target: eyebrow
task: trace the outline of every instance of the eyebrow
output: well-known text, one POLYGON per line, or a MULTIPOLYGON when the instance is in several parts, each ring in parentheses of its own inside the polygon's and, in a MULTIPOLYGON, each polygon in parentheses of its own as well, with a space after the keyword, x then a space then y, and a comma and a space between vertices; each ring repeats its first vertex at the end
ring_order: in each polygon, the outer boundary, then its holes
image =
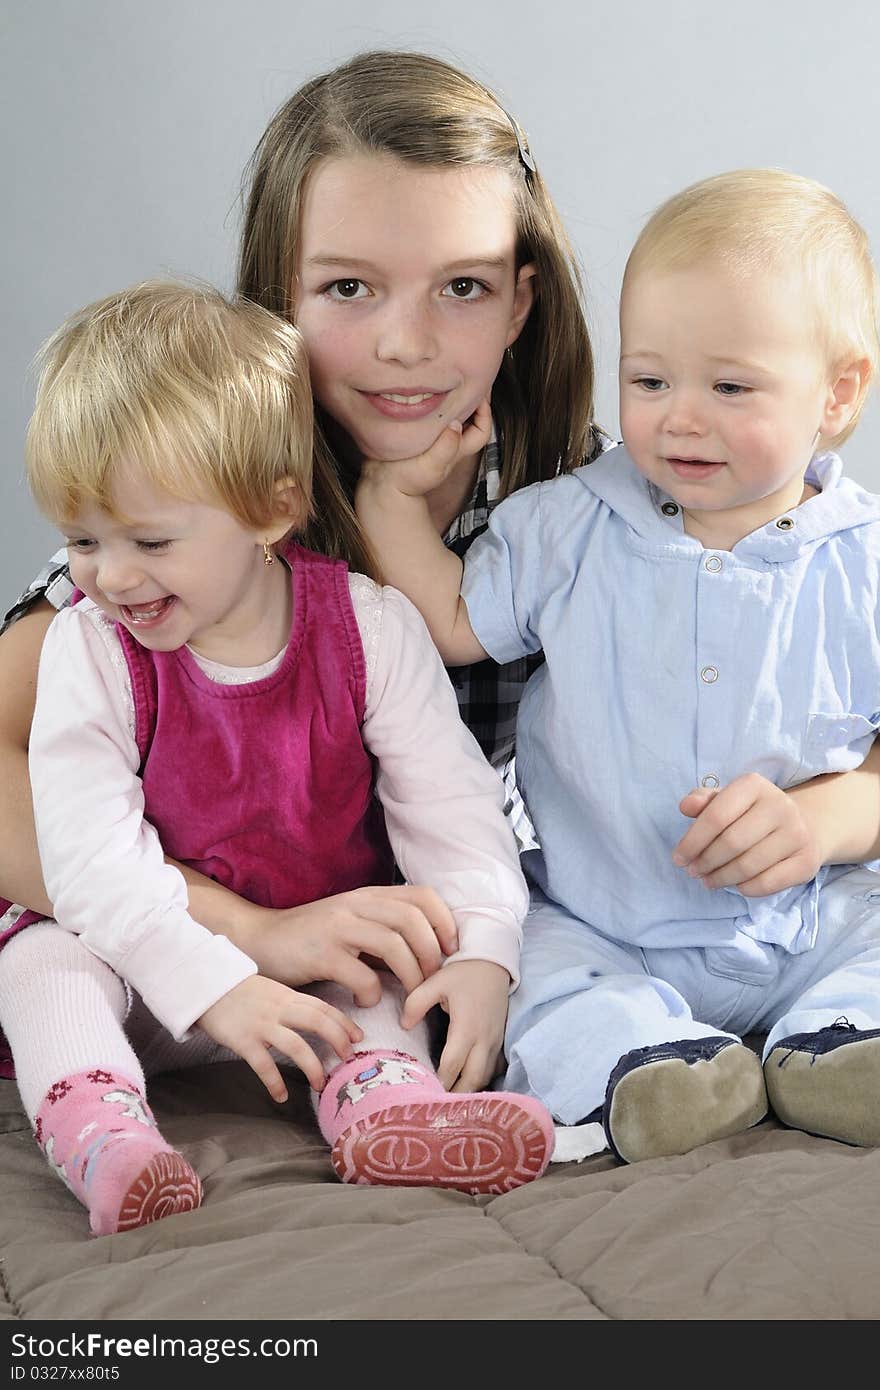
POLYGON ((729 365, 751 371, 763 371, 768 370, 756 359, 743 359, 735 357, 720 355, 711 355, 708 360, 711 362, 723 365, 729 365))
MULTIPOLYGON (((706 360, 711 363, 751 371, 767 372, 769 370, 756 360, 741 359, 733 356, 715 355, 709 355, 706 360)), ((663 354, 648 349, 640 350, 636 349, 621 355, 620 362, 626 362, 632 358, 645 360, 664 361, 663 354)))
MULTIPOLYGON (((140 532, 152 537, 181 529, 182 523, 179 517, 175 519, 163 516, 152 518, 147 521, 137 520, 126 520, 109 513, 121 531, 127 535, 140 532)), ((59 524, 59 529, 68 536, 76 535, 87 536, 92 534, 89 528, 83 525, 76 519, 70 519, 59 524)))
MULTIPOLYGON (((453 274, 458 270, 482 268, 493 269, 505 269, 511 262, 511 257, 501 255, 493 256, 477 256, 461 259, 438 268, 438 273, 453 274)), ((332 268, 337 267, 355 268, 372 271, 380 268, 374 263, 354 256, 328 255, 308 257, 303 263, 307 266, 332 268)))

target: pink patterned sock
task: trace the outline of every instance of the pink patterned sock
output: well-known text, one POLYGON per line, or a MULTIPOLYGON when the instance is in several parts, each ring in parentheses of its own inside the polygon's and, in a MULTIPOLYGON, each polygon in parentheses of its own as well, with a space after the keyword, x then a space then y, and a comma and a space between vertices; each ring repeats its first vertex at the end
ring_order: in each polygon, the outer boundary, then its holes
POLYGON ((197 1175, 187 1162, 161 1138, 154 1118, 137 1085, 124 1076, 95 1068, 59 1080, 48 1090, 35 1118, 35 1136, 51 1167, 89 1211, 92 1234, 103 1235, 130 1229, 178 1212, 190 1210, 201 1204, 201 1186, 197 1175))
POLYGON ((552 1119, 541 1103, 529 1097, 503 1092, 446 1093, 435 1073, 404 1053, 390 1052, 360 1053, 331 1073, 319 1100, 318 1119, 322 1133, 331 1147, 331 1161, 340 1181, 357 1184, 442 1186, 472 1193, 502 1193, 540 1176, 548 1164, 555 1138, 552 1119))

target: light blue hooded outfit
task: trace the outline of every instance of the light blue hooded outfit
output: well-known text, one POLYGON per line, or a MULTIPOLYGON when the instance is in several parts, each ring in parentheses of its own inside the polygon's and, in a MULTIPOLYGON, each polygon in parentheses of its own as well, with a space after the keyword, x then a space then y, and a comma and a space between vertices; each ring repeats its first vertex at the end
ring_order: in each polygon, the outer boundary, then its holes
POLYGON ((487 532, 467 552, 462 590, 474 632, 486 651, 500 663, 543 650, 547 661, 530 680, 520 706, 517 729, 517 778, 541 846, 523 857, 533 890, 522 955, 522 982, 511 999, 504 1087, 538 1096, 562 1123, 573 1124, 601 1105, 609 1072, 622 1054, 634 1048, 689 1038, 769 1029, 766 1052, 781 1037, 825 1027, 842 1014, 859 1028, 880 1028, 880 866, 824 866, 812 881, 777 895, 747 899, 736 889, 709 890, 672 863, 671 851, 690 823, 678 810, 679 799, 694 787, 721 787, 745 772, 756 771, 781 787, 860 766, 880 725, 880 500, 844 477, 836 454, 817 456, 806 475, 819 494, 746 537, 730 551, 711 551, 684 533, 679 505, 641 476, 621 446, 571 474, 518 491, 495 509, 487 532))

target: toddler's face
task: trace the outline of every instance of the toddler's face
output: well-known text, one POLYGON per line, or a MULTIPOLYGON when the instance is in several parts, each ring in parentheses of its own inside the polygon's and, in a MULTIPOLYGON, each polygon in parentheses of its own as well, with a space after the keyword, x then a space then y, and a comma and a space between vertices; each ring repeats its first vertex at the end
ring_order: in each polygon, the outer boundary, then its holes
POLYGON ((766 272, 737 277, 709 264, 661 273, 642 269, 626 284, 621 307, 620 409, 622 436, 638 469, 691 515, 738 510, 748 533, 801 501, 804 473, 821 439, 833 395, 831 378, 799 280, 766 272))
POLYGON ((318 403, 346 431, 363 457, 392 460, 415 456, 430 446, 450 419, 467 420, 490 391, 506 348, 517 338, 532 303, 532 268, 515 269, 516 226, 510 177, 501 169, 410 166, 394 158, 360 155, 326 159, 310 177, 303 206, 294 316, 307 344, 313 390, 318 403))
POLYGON ((242 654, 257 639, 270 607, 271 588, 282 566, 265 567, 261 538, 224 509, 202 501, 181 499, 157 490, 132 470, 121 469, 113 488, 114 515, 92 504, 85 505, 65 526, 72 581, 114 620, 122 622, 142 646, 154 651, 171 651, 189 643, 205 657, 231 665, 258 664, 266 655, 249 662, 242 654))

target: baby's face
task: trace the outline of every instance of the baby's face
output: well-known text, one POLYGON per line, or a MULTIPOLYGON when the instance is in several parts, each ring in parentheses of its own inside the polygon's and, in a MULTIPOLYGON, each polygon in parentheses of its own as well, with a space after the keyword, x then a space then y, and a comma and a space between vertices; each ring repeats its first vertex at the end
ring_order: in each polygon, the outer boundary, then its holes
POLYGON ((737 510, 748 533, 801 501, 804 473, 820 442, 833 398, 831 375, 819 344, 801 279, 768 272, 738 276, 705 263, 689 269, 669 271, 638 270, 625 286, 621 307, 620 409, 622 438, 641 473, 692 515, 737 510))

